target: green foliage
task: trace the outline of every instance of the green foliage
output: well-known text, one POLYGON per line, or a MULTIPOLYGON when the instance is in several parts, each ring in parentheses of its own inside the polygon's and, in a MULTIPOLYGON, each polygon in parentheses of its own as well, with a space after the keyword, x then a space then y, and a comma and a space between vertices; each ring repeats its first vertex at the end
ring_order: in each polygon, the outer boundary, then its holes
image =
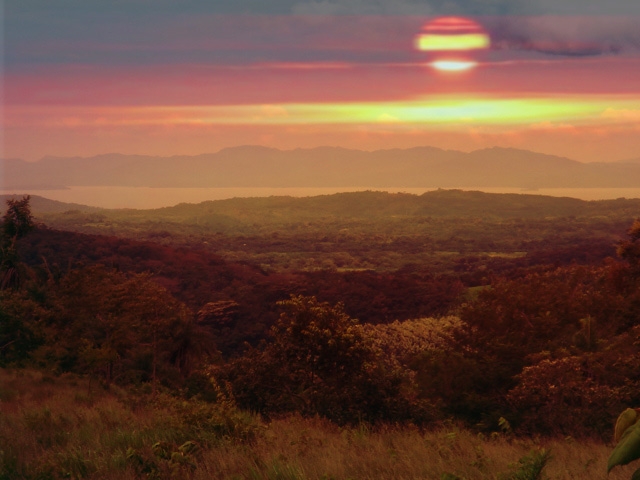
POLYGON ((7 205, 7 209, 2 218, 2 228, 3 234, 6 239, 21 238, 34 228, 34 221, 31 213, 30 198, 28 195, 19 200, 15 199, 9 199, 6 201, 7 205))
POLYGON ((55 462, 55 469, 59 474, 61 478, 81 479, 90 478, 96 473, 97 469, 96 465, 88 457, 82 449, 78 448, 72 448, 56 455, 55 462))
POLYGON ((629 264, 630 268, 634 275, 640 274, 640 219, 636 219, 627 232, 628 239, 620 242, 617 249, 617 254, 629 264))
MULTIPOLYGON (((175 427, 184 431, 184 435, 212 445, 223 441, 244 442, 253 440, 261 431, 256 417, 248 412, 237 409, 234 404, 223 401, 217 404, 213 404, 197 401, 183 402, 173 406, 178 423, 175 427)), ((197 444, 184 443, 181 448, 186 453, 198 451, 197 444)))
POLYGON ((594 336, 596 331, 594 318, 609 318, 619 305, 619 297, 608 279, 610 273, 606 268, 573 266, 539 273, 532 273, 521 279, 496 281, 491 289, 480 291, 477 300, 464 306, 461 312, 461 319, 472 327, 459 339, 472 347, 481 347, 486 357, 494 355, 500 363, 495 367, 509 369, 512 374, 524 366, 526 356, 532 353, 570 347, 575 344, 575 335, 579 333, 587 350, 596 347, 594 336))
POLYGON ((2 218, 2 229, 0 237, 0 291, 9 288, 15 288, 19 286, 24 276, 18 256, 17 247, 17 240, 23 237, 33 229, 34 225, 29 203, 30 197, 25 195, 21 200, 13 199, 7 199, 7 209, 2 218))
POLYGON ((575 345, 585 351, 593 351, 597 350, 598 346, 597 323, 595 319, 588 314, 586 317, 579 320, 581 327, 579 331, 574 336, 575 345))
POLYGON ((155 398, 115 386, 108 389, 92 389, 93 402, 77 401, 78 397, 86 396, 90 387, 88 379, 69 374, 47 378, 37 371, 0 369, 0 386, 15 392, 2 398, 2 414, 0 418, 0 479, 130 478, 134 471, 142 478, 190 478, 202 460, 203 452, 224 451, 226 447, 248 445, 262 434, 264 426, 257 417, 238 410, 222 391, 216 404, 184 399, 160 393, 155 398))
POLYGON ((536 451, 533 451, 519 460, 517 468, 513 471, 507 474, 499 476, 501 480, 542 480, 542 474, 545 467, 551 458, 551 454, 549 450, 545 449, 540 449, 536 451))
POLYGON ((502 432, 506 435, 511 435, 513 432, 511 425, 509 421, 503 417, 498 418, 498 426, 502 432))
POLYGON ((518 279, 496 281, 491 288, 481 291, 476 299, 461 307, 461 319, 470 327, 457 331, 458 353, 484 374, 473 376, 466 391, 471 393, 459 414, 472 419, 463 412, 473 413, 473 405, 469 400, 474 400, 478 411, 505 413, 505 404, 511 409, 514 428, 530 432, 563 433, 567 435, 604 435, 615 416, 625 402, 635 399, 639 382, 637 366, 638 342, 632 326, 637 318, 637 293, 622 295, 614 280, 617 264, 611 263, 600 267, 567 267, 531 273, 518 279))
MULTIPOLYGON (((106 389, 93 389, 93 403, 74 400, 88 392, 88 379, 70 374, 45 379, 38 371, 0 369, 0 386, 15 390, 13 397, 3 397, 0 421, 0 479, 76 479, 223 478, 227 479, 264 478, 346 479, 443 478, 478 479, 535 478, 536 462, 517 461, 527 450, 541 442, 537 439, 513 438, 482 439, 475 432, 460 428, 432 430, 394 423, 339 427, 327 420, 290 415, 266 422, 235 409, 230 399, 221 400, 218 404, 190 401, 160 393, 155 398, 116 386, 106 389), (35 439, 45 437, 54 427, 65 433, 66 439, 47 448, 35 439), (236 424, 225 431, 237 433, 221 435, 216 424, 236 424), (251 427, 254 435, 240 434, 251 427)), ((541 440, 555 455, 543 471, 548 477, 559 480, 600 478, 610 448, 606 443, 594 441, 574 442, 554 438, 541 440)), ((621 469, 611 478, 623 478, 621 469)))
MULTIPOLYGON (((614 255, 614 243, 637 212, 638 200, 586 202, 573 199, 545 197, 537 195, 496 195, 455 190, 439 190, 419 196, 378 192, 359 192, 303 198, 280 197, 262 198, 241 198, 151 210, 105 210, 99 213, 66 212, 45 217, 47 224, 56 228, 94 234, 107 234, 213 251, 230 261, 250 262, 271 271, 359 270, 394 271, 401 269, 435 272, 452 272, 474 285, 486 284, 493 273, 514 270, 525 265, 589 263, 614 255)), ((323 298, 332 302, 345 301, 339 298, 323 298)), ((423 316, 434 312, 420 312, 412 317, 423 316)), ((349 313, 364 320, 360 313, 349 313)))
POLYGON ((38 357, 49 363, 55 362, 61 370, 89 373, 102 379, 108 384, 115 380, 121 383, 151 381, 154 385, 161 380, 170 384, 188 375, 199 366, 201 359, 214 351, 210 336, 195 325, 191 314, 185 306, 174 298, 148 275, 128 275, 100 266, 72 270, 53 287, 48 324, 46 328, 47 344, 40 349, 38 357))
MULTIPOLYGON (((333 214, 325 220, 322 212, 296 213, 292 199, 277 200, 297 223, 310 214, 315 223, 278 231, 283 220, 274 218, 247 228, 256 235, 231 238, 201 230, 183 250, 133 241, 77 236, 41 229, 20 242, 32 265, 41 264, 24 288, 2 291, 0 310, 0 365, 37 364, 57 372, 74 372, 100 379, 105 386, 135 384, 154 398, 167 387, 219 406, 222 399, 208 377, 211 371, 223 386, 226 379, 240 406, 275 418, 279 413, 294 412, 325 417, 341 424, 386 421, 425 422, 434 418, 452 417, 478 427, 495 429, 500 417, 508 418, 515 434, 536 433, 601 436, 623 404, 640 401, 640 327, 635 326, 640 312, 640 297, 630 265, 610 260, 605 265, 527 268, 539 261, 530 255, 510 258, 522 270, 491 270, 484 259, 458 256, 494 252, 498 258, 531 250, 528 236, 537 226, 561 237, 585 235, 594 220, 525 220, 501 213, 496 224, 477 218, 464 227, 446 216, 456 209, 430 206, 411 198, 368 195, 351 197, 358 205, 344 205, 344 197, 309 200, 305 205, 321 205, 333 214), (243 264, 228 264, 209 252, 220 248, 233 257, 243 241, 248 260, 277 248, 285 257, 300 247, 319 264, 329 260, 337 269, 300 273, 293 262, 286 272, 243 264), (426 272, 429 262, 416 263, 396 272, 382 271, 405 262, 404 253, 429 259, 454 276, 440 277, 426 272), (225 350, 229 363, 207 369, 212 357, 212 331, 225 350), (460 281, 484 286, 461 305, 455 300, 464 288, 460 281), (410 315, 427 310, 443 311, 451 316, 424 318, 410 315), (346 272, 354 261, 381 271, 346 272), (408 225, 400 211, 411 204, 415 222, 408 225), (118 265, 122 268, 76 265, 77 260, 118 265), (200 312, 196 318, 173 294, 189 301, 200 312), (386 216, 368 212, 368 201, 378 202, 386 216), (396 260, 377 263, 380 251, 396 260), (445 216, 424 217, 433 207, 445 216), (276 304, 288 292, 295 293, 289 300, 276 304), (156 275, 133 273, 147 270, 163 273, 156 275), (244 339, 255 347, 238 348, 244 339), (519 237, 505 234, 515 228, 519 237), (361 223, 350 224, 350 214, 361 223)), ((195 402, 184 416, 172 411, 189 430, 187 436, 174 418, 166 438, 143 439, 146 449, 159 440, 178 444, 189 439, 245 438, 242 432, 253 428, 237 411, 222 416, 195 402)), ((245 201, 229 202, 243 219, 257 220, 245 201)), ((94 382, 89 392, 75 403, 92 405, 94 382)), ((448 193, 448 198, 463 202, 465 193, 448 193)), ((170 233, 153 238, 172 244, 170 233)), ((261 216, 272 200, 260 200, 261 216)), ((137 213, 130 226, 138 223, 147 214, 137 213)), ((632 240, 640 238, 640 228, 633 227, 632 240)), ((184 231, 197 227, 185 220, 184 231)), ((16 228, 13 239, 28 230, 16 228)), ((600 236, 607 220, 600 220, 600 236)))
POLYGON ((434 317, 392 322, 388 324, 375 324, 366 323, 362 325, 365 333, 369 340, 389 358, 396 359, 398 363, 407 366, 419 355, 426 350, 448 350, 452 348, 455 335, 467 326, 457 317, 453 316, 433 318, 434 317))
POLYGON ((611 385, 612 374, 601 364, 603 356, 592 355, 572 356, 553 359, 543 359, 534 365, 526 367, 517 377, 519 382, 507 395, 506 399, 515 411, 519 413, 519 425, 521 430, 531 433, 540 432, 550 434, 577 435, 586 435, 593 432, 603 436, 609 430, 612 420, 626 398, 626 391, 621 385, 611 385))
POLYGON ((609 458, 607 466, 607 472, 610 472, 615 466, 624 465, 640 458, 640 431, 637 412, 633 409, 626 409, 618 418, 615 428, 615 435, 617 443, 609 458))
POLYGON ((482 415, 487 412, 489 407, 486 401, 472 394, 484 383, 490 372, 484 371, 476 359, 465 356, 463 352, 457 351, 453 348, 429 349, 425 350, 414 358, 409 366, 415 373, 415 380, 418 392, 421 398, 427 399, 443 410, 446 414, 476 422, 480 420, 482 415))
POLYGON ((46 448, 50 448, 56 446, 63 446, 68 442, 69 436, 67 433, 67 428, 71 421, 67 416, 59 414, 57 415, 52 414, 51 410, 46 407, 42 409, 25 413, 23 419, 26 428, 32 432, 38 444, 46 448))
POLYGON ((17 365, 23 364, 29 357, 31 352, 42 343, 42 339, 38 332, 37 319, 42 313, 35 302, 28 300, 22 292, 4 291, 0 293, 0 366, 17 365))
POLYGON ((622 437, 626 430, 635 424, 638 420, 638 411, 635 409, 627 408, 620 414, 616 422, 614 432, 614 440, 616 443, 620 441, 622 437))
POLYGON ((297 411, 307 415, 321 415, 340 423, 356 423, 361 420, 401 419, 410 416, 411 404, 403 394, 404 373, 393 364, 386 363, 380 350, 376 349, 365 335, 361 325, 344 313, 342 305, 332 306, 319 302, 313 297, 292 296, 289 301, 281 302, 284 311, 271 331, 271 338, 258 349, 250 349, 246 355, 220 371, 220 376, 227 376, 233 387, 234 394, 240 405, 266 414, 287 411, 297 411))
POLYGON ((12 480, 20 477, 20 467, 18 457, 15 452, 13 448, 7 448, 6 446, 0 450, 0 480, 12 480))
POLYGON ((180 446, 166 441, 161 441, 154 443, 151 447, 151 453, 147 450, 140 450, 132 448, 127 449, 126 456, 127 462, 134 470, 139 478, 157 479, 172 478, 181 479, 190 478, 197 467, 196 459, 194 455, 198 453, 197 445, 194 441, 189 441, 180 446))
POLYGON ((299 468, 291 465, 284 464, 276 458, 273 461, 259 469, 252 468, 249 472, 249 478, 252 480, 305 480, 305 476, 301 472, 299 468))

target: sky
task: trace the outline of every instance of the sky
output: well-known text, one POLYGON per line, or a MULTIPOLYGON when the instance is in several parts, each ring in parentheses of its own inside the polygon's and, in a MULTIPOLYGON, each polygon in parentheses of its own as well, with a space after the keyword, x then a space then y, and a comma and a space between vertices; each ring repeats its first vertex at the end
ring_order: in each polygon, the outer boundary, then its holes
POLYGON ((46 156, 89 156, 111 152, 168 156, 207 153, 238 145, 262 145, 284 149, 336 146, 366 150, 428 146, 467 151, 494 146, 521 148, 586 161, 615 161, 640 157, 640 2, 629 0, 285 0, 0 0, 2 23, 2 157, 34 161, 46 156), (455 51, 451 54, 474 67, 464 71, 444 71, 433 67, 451 52, 416 48, 416 38, 429 24, 445 17, 471 19, 490 41, 488 48, 455 51))

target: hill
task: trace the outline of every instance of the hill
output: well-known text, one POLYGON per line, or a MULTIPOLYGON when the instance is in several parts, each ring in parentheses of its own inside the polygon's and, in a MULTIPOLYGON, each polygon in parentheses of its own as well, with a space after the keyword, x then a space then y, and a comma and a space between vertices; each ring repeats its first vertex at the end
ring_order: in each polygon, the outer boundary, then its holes
MULTIPOLYGON (((53 200, 37 195, 30 195, 30 204, 32 212, 37 215, 61 213, 70 211, 83 212, 94 212, 101 211, 101 208, 88 206, 75 203, 70 203, 53 200)), ((10 199, 18 199, 22 198, 22 195, 0 195, 0 215, 6 210, 6 201, 10 199)))
POLYGON ((454 190, 439 190, 419 195, 370 192, 346 193, 303 198, 282 197, 244 198, 189 204, 151 210, 104 210, 93 212, 72 211, 36 214, 38 220, 53 228, 91 234, 125 237, 169 246, 207 251, 233 262, 248 262, 268 272, 393 272, 397 271, 463 275, 465 284, 476 285, 482 283, 487 271, 500 272, 538 264, 590 263, 615 254, 615 245, 624 235, 640 209, 640 199, 622 199, 607 201, 593 201, 520 194, 492 194, 454 190))
POLYGON ((310 149, 281 150, 256 146, 240 146, 202 155, 161 157, 138 155, 108 154, 91 157, 46 157, 37 162, 8 159, 3 160, 5 188, 31 189, 45 185, 50 186, 213 187, 400 187, 414 188, 510 187, 524 188, 613 187, 640 187, 640 164, 619 162, 587 164, 556 156, 508 148, 489 148, 468 153, 429 147, 383 150, 369 152, 332 147, 322 147, 310 149))
POLYGON ((3 291, 2 321, 2 362, 45 361, 48 369, 92 375, 107 382, 145 387, 155 399, 160 387, 180 390, 180 395, 199 395, 212 377, 229 392, 240 407, 269 416, 289 412, 324 417, 342 425, 354 422, 408 422, 421 426, 452 417, 489 433, 500 427, 511 436, 512 426, 520 432, 609 438, 612 423, 626 404, 637 404, 638 347, 636 321, 638 311, 637 241, 622 241, 640 200, 592 202, 525 195, 500 195, 442 190, 419 196, 368 192, 299 199, 277 197, 186 205, 154 211, 67 211, 42 216, 75 223, 80 229, 109 230, 121 237, 59 231, 40 225, 19 241, 16 253, 20 276, 14 291, 3 291), (228 231, 206 223, 209 216, 230 218, 228 231), (308 377, 315 386, 290 395, 308 377), (563 403, 558 409, 558 395, 548 385, 558 385, 563 403), (612 260, 618 243, 623 261, 612 260), (427 345, 435 331, 442 340, 427 345), (303 318, 302 331, 291 325, 303 318), (317 358, 309 370, 307 358, 317 358), (336 346, 348 355, 335 355, 336 346))
POLYGON ((283 196, 256 198, 237 198, 204 202, 197 204, 182 203, 175 206, 147 210, 125 209, 105 209, 93 211, 90 216, 78 211, 66 211, 62 214, 46 215, 47 219, 57 226, 105 223, 132 224, 147 222, 147 228, 158 228, 162 223, 179 224, 192 227, 199 231, 246 233, 256 233, 266 226, 285 226, 305 224, 305 228, 310 228, 314 225, 334 223, 353 229, 363 225, 378 222, 389 223, 401 223, 408 234, 416 225, 405 225, 409 219, 422 224, 430 218, 480 218, 484 220, 541 219, 568 217, 605 217, 610 220, 634 218, 640 209, 640 199, 627 199, 588 201, 565 197, 556 197, 528 194, 495 194, 476 191, 448 190, 440 189, 420 195, 371 191, 342 193, 299 198, 283 196))

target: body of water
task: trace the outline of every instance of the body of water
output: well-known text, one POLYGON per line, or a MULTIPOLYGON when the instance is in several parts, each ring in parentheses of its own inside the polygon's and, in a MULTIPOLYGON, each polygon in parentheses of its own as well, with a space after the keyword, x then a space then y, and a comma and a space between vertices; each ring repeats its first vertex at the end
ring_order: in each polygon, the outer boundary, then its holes
MULTIPOLYGON (((160 188, 138 187, 79 187, 65 189, 20 191, 22 190, 2 190, 1 194, 26 194, 37 195, 57 201, 107 208, 123 208, 148 209, 172 206, 181 203, 198 203, 209 200, 220 200, 238 197, 258 197, 283 196, 302 197, 371 190, 395 193, 402 192, 419 195, 437 189, 433 188, 377 188, 355 187, 287 188, 160 188)), ((640 188, 545 188, 534 190, 525 190, 518 188, 479 188, 465 187, 461 190, 476 190, 492 193, 511 193, 545 195, 560 197, 569 197, 587 200, 601 200, 621 198, 640 198, 640 188)))

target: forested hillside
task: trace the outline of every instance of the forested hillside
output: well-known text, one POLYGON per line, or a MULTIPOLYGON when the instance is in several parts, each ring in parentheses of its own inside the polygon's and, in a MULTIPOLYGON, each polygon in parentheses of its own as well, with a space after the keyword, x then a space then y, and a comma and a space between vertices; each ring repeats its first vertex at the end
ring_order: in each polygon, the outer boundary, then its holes
MULTIPOLYGON (((153 402, 185 422, 173 440, 151 435, 148 441, 126 444, 139 459, 158 469, 183 468, 154 459, 148 448, 163 440, 170 454, 187 440, 211 450, 224 435, 242 442, 244 428, 253 439, 259 432, 241 417, 248 410, 266 419, 319 416, 336 425, 416 425, 427 430, 456 421, 483 435, 556 436, 608 439, 616 417, 625 407, 640 405, 640 309, 640 223, 634 221, 638 200, 594 202, 531 196, 486 195, 476 192, 442 191, 419 197, 368 192, 303 199, 240 199, 150 211, 95 211, 31 212, 30 198, 8 200, 2 224, 0 363, 4 368, 35 368, 55 375, 73 375, 108 389, 122 389, 153 402), (227 228, 207 223, 221 215, 227 219, 227 228)), ((122 468, 133 471, 138 460, 127 460, 122 468)), ((196 467, 201 460, 181 452, 196 467)), ((14 461, 26 465, 18 452, 14 461)))
POLYGON ((493 272, 519 265, 578 261, 582 263, 614 255, 614 244, 621 238, 640 207, 640 200, 586 201, 530 195, 502 195, 441 189, 420 196, 379 192, 350 193, 306 198, 279 197, 238 199, 182 205, 154 210, 104 210, 88 212, 73 208, 61 213, 53 213, 49 210, 36 211, 37 217, 53 228, 93 234, 111 235, 211 252, 227 260, 248 262, 267 271, 368 270, 382 271, 425 270, 435 274, 465 271, 478 282, 482 280, 484 266, 493 272))

